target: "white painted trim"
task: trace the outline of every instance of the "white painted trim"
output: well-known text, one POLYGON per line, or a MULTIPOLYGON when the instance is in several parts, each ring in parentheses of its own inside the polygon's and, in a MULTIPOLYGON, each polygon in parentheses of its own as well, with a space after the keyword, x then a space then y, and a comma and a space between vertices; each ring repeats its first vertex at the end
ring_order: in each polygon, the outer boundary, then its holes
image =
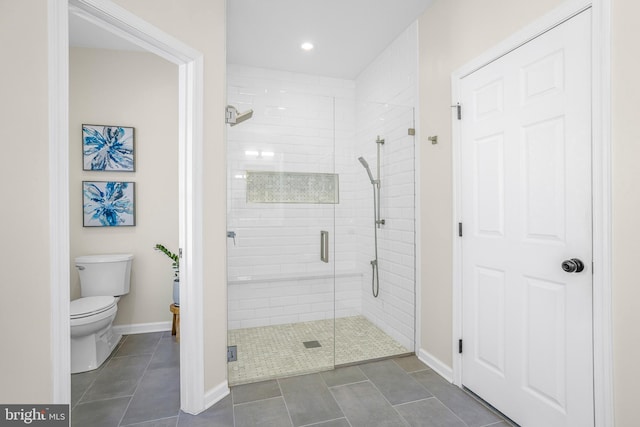
MULTIPOLYGON (((451 232, 454 240, 452 247, 453 254, 452 255, 453 263, 452 282, 452 340, 451 344, 452 348, 451 352, 453 365, 452 370, 452 382, 458 386, 462 387, 462 358, 458 351, 458 343, 462 336, 462 245, 462 241, 459 236, 458 224, 462 222, 461 196, 462 192, 460 183, 461 171, 460 128, 457 122, 457 112, 455 108, 451 108, 452 136, 452 167, 453 215, 452 228, 451 232)), ((458 83, 459 79, 453 80, 452 76, 452 101, 451 105, 456 104, 460 98, 460 92, 458 83)))
POLYGON ((614 407, 613 368, 612 271, 612 198, 611 83, 611 0, 593 0, 592 56, 593 94, 592 106, 593 118, 593 234, 594 283, 593 308, 594 340, 594 393, 595 427, 615 426, 614 407))
MULTIPOLYGON (((592 75, 593 147, 593 256, 594 262, 593 293, 594 397, 595 427, 614 427, 612 292, 612 214, 611 102, 611 0, 569 0, 548 14, 537 20, 498 45, 454 72, 452 76, 452 103, 459 99, 459 82, 465 76, 493 61, 588 8, 592 7, 592 75)), ((462 334, 461 303, 461 239, 455 238, 453 249, 453 332, 452 348, 454 352, 453 377, 455 385, 461 385, 461 356, 457 354, 457 343, 462 334)), ((452 120, 453 126, 454 224, 459 223, 460 213, 459 169, 460 137, 458 120, 452 120)))
POLYGON ((180 246, 183 250, 181 274, 181 305, 186 308, 181 315, 181 410, 194 414, 204 410, 204 356, 202 295, 203 291, 202 238, 203 234, 202 189, 203 101, 204 86, 202 54, 113 3, 99 0, 61 0, 49 0, 50 10, 49 29, 50 51, 56 58, 49 60, 50 88, 55 91, 50 96, 51 123, 50 138, 50 162, 53 166, 50 173, 50 182, 58 201, 51 201, 52 297, 51 301, 52 329, 53 397, 66 402, 70 401, 69 370, 70 363, 69 346, 69 303, 68 299, 69 253, 68 173, 69 165, 67 140, 68 128, 68 57, 68 12, 73 13, 178 65, 179 69, 179 206, 180 246), (65 294, 66 301, 60 302, 65 294))
POLYGON ((208 408, 212 406, 221 400, 225 397, 230 394, 230 389, 226 380, 206 392, 204 398, 205 407, 208 408))
POLYGON ((121 335, 127 335, 158 332, 172 331, 172 321, 165 321, 167 322, 162 322, 140 323, 136 324, 114 325, 113 328, 114 333, 121 335))
POLYGON ((453 384, 453 370, 446 364, 423 349, 420 349, 418 355, 418 359, 424 363, 435 372, 445 379, 445 380, 453 384))
POLYGON ((180 306, 186 310, 181 310, 181 344, 180 349, 181 371, 181 409, 187 413, 196 414, 207 408, 204 402, 204 361, 203 288, 203 235, 202 186, 203 99, 204 89, 204 68, 202 54, 192 61, 179 66, 180 88, 179 185, 180 190, 179 213, 180 223, 179 244, 182 251, 180 274, 180 306))
POLYGON ((69 0, 69 11, 81 18, 105 30, 169 61, 178 65, 189 63, 199 57, 201 53, 161 30, 114 3, 102 0, 69 0))
POLYGON ((49 141, 49 244, 50 261, 51 339, 52 403, 59 404, 69 403, 71 398, 70 379, 70 344, 69 285, 70 281, 69 260, 69 220, 68 135, 69 131, 68 110, 68 17, 66 0, 48 0, 48 81, 49 141))

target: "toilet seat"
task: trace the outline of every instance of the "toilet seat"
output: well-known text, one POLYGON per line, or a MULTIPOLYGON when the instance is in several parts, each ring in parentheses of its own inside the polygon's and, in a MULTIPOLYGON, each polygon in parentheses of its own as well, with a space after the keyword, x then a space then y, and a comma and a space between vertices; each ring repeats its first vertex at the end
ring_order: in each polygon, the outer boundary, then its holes
POLYGON ((116 306, 117 302, 116 298, 112 296, 93 296, 91 297, 84 297, 71 301, 70 306, 70 317, 72 320, 76 319, 80 319, 97 315, 106 311, 107 311, 116 306))

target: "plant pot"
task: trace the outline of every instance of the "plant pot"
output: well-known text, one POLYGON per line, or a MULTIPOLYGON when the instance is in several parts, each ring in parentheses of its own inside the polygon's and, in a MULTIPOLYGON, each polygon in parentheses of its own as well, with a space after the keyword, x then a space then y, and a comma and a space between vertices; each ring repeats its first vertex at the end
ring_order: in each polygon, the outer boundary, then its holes
POLYGON ((179 279, 175 279, 173 283, 173 298, 174 304, 175 306, 179 306, 180 298, 179 283, 179 279))

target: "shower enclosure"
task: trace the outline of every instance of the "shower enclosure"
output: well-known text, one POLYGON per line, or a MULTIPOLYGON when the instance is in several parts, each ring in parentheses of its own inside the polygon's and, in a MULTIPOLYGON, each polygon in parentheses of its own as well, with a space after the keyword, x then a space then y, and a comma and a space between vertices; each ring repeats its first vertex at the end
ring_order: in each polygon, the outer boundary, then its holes
POLYGON ((414 254, 414 139, 408 130, 413 128, 413 108, 357 101, 354 90, 320 90, 300 76, 294 83, 279 75, 245 67, 232 67, 229 72, 228 103, 238 111, 253 111, 253 116, 227 129, 228 187, 227 197, 228 275, 228 343, 230 347, 229 384, 234 385, 330 369, 337 366, 414 352, 415 263, 414 254), (378 147, 380 152, 378 215, 371 191, 373 177, 368 177, 358 158, 375 160, 378 147), (377 250, 378 298, 371 293, 372 274, 371 262, 377 250), (374 232, 377 236, 378 248, 374 243, 374 232), (376 220, 380 228, 371 227, 376 220), (384 145, 375 141, 385 139, 384 145))

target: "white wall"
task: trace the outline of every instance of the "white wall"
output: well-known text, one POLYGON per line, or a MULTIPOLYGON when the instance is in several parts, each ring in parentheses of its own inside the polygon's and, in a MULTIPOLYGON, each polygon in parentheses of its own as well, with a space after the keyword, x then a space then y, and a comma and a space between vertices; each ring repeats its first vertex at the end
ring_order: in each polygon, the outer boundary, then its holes
POLYGON ((381 217, 387 222, 378 231, 379 293, 377 299, 372 296, 372 272, 370 261, 374 259, 373 200, 372 186, 366 173, 360 165, 356 164, 357 189, 356 196, 357 205, 358 265, 363 274, 362 285, 363 315, 410 350, 414 350, 415 310, 415 189, 414 180, 415 138, 407 133, 409 128, 414 128, 414 110, 417 105, 418 56, 417 35, 418 27, 416 22, 410 26, 375 59, 357 78, 356 113, 357 126, 356 157, 365 156, 375 178, 377 150, 376 140, 379 135, 386 142, 380 147, 381 217))
POLYGON ((115 324, 137 324, 170 321, 172 317, 167 307, 172 301, 172 286, 173 276, 170 259, 153 249, 156 243, 161 243, 177 252, 178 244, 178 160, 178 67, 150 53, 127 52, 99 49, 70 48, 70 151, 69 155, 70 175, 70 223, 71 299, 80 298, 79 277, 73 261, 76 256, 105 253, 134 253, 130 293, 120 299, 115 324), (99 172, 82 170, 82 124, 104 124, 135 127, 135 172, 99 172), (82 183, 84 181, 135 181, 136 223, 135 227, 82 227, 82 183))
POLYGON ((640 341, 637 327, 640 323, 638 273, 637 268, 640 255, 640 232, 636 226, 640 205, 640 193, 637 188, 640 177, 638 166, 640 159, 640 129, 638 125, 638 103, 640 99, 640 58, 636 53, 640 30, 637 19, 640 14, 640 3, 632 0, 613 0, 613 49, 612 54, 613 92, 612 96, 613 184, 613 300, 615 414, 617 427, 631 427, 638 424, 638 391, 637 386, 640 381, 640 369, 637 364, 640 359, 640 341))
POLYGON ((27 2, 14 0, 0 2, 0 50, 5 66, 0 79, 0 116, 3 124, 0 128, 3 164, 0 170, 0 178, 3 183, 1 193, 5 204, 0 217, 0 256, 3 273, 4 302, 0 315, 3 326, 3 350, 0 354, 0 374, 3 384, 0 388, 0 403, 52 402, 50 299, 49 216, 49 182, 47 47, 47 1, 39 0, 27 2))

